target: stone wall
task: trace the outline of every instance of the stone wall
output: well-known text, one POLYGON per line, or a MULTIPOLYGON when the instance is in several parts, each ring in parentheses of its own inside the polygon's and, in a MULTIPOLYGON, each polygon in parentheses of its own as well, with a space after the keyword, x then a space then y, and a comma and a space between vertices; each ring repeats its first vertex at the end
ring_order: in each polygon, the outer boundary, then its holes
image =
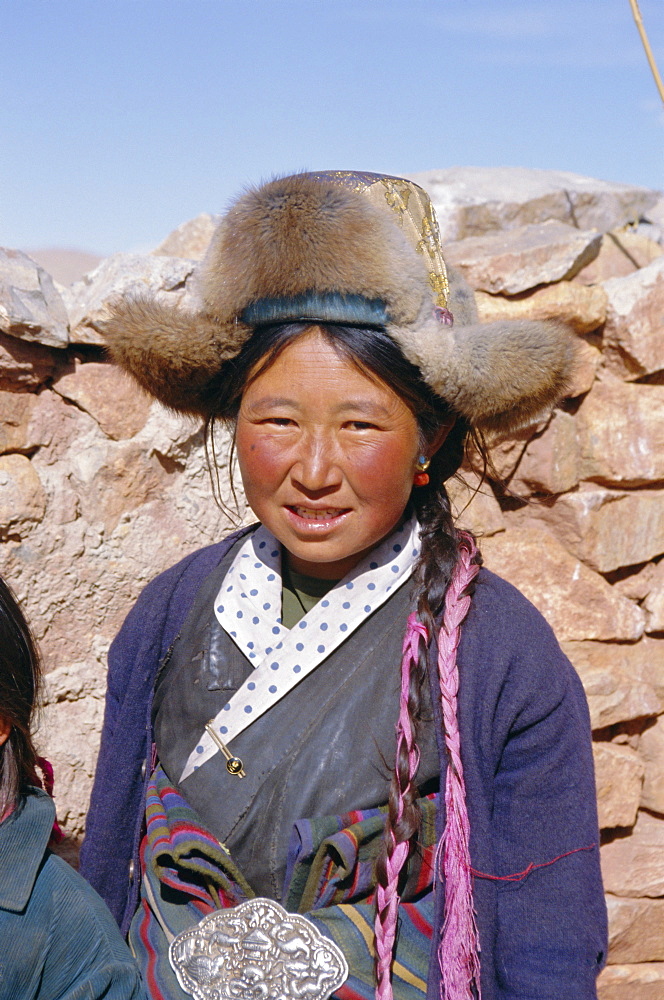
MULTIPOLYGON (((437 207, 448 257, 475 287, 481 317, 561 317, 579 337, 580 364, 567 400, 537 423, 491 445, 492 466, 482 486, 473 455, 451 487, 460 522, 478 532, 487 565, 517 585, 548 619, 583 680, 591 711, 611 940, 609 965, 601 978, 601 1000, 651 1000, 664 996, 664 478, 664 204, 659 193, 554 172, 465 169, 420 175, 437 207)), ((41 645, 47 670, 47 697, 39 734, 40 747, 55 765, 57 810, 68 834, 64 852, 73 859, 81 836, 102 717, 106 650, 144 583, 193 549, 219 538, 233 523, 213 502, 200 429, 145 398, 105 357, 99 326, 114 293, 150 288, 165 298, 185 304, 191 293, 191 276, 212 232, 214 216, 202 216, 183 225, 150 255, 117 254, 70 288, 58 287, 44 270, 18 251, 0 250, 0 569, 21 599, 41 645)), ((220 434, 216 447, 222 493, 228 498, 227 442, 220 434)))

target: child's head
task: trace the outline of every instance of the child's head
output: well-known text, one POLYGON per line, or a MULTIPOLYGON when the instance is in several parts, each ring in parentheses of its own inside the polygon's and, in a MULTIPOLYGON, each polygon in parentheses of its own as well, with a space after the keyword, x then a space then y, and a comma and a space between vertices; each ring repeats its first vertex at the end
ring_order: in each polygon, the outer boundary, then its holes
POLYGON ((34 782, 36 755, 31 736, 31 723, 40 688, 41 670, 36 646, 26 621, 14 596, 5 582, 0 578, 0 817, 12 806, 25 786, 34 782))

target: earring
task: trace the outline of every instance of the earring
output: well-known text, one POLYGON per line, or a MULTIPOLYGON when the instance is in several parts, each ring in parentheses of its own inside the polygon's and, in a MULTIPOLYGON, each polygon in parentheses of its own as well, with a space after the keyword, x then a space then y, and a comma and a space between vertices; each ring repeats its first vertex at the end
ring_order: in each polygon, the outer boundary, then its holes
POLYGON ((413 482, 415 486, 424 486, 428 484, 431 479, 426 471, 430 464, 430 460, 424 455, 420 455, 416 464, 416 468, 418 471, 414 476, 413 482))

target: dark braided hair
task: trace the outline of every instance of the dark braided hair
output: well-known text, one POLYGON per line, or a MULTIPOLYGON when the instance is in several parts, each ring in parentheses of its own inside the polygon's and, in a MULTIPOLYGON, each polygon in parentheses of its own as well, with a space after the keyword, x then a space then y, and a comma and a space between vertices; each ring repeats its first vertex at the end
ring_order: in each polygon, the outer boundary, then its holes
MULTIPOLYGON (((421 450, 426 452, 442 426, 450 423, 453 416, 448 405, 429 388, 417 367, 408 361, 394 342, 382 329, 329 324, 301 323, 259 326, 234 361, 227 364, 220 380, 216 416, 207 423, 208 440, 214 418, 232 424, 237 417, 243 393, 250 383, 268 369, 286 347, 307 332, 318 330, 340 356, 356 366, 367 377, 384 383, 402 399, 414 414, 419 429, 421 450)), ((418 617, 431 636, 435 633, 435 621, 443 609, 445 596, 458 556, 458 541, 445 484, 462 463, 468 426, 458 417, 443 446, 431 458, 428 485, 413 488, 410 503, 421 525, 421 551, 413 572, 413 585, 418 617)), ((376 870, 378 884, 387 885, 386 859, 396 844, 408 843, 411 851, 416 847, 421 818, 416 784, 410 780, 407 749, 402 745, 391 779, 385 835, 376 870)), ((421 649, 418 661, 410 676, 408 711, 416 742, 422 719, 422 693, 427 682, 426 650, 421 649)))
POLYGON ((41 667, 35 642, 17 601, 8 585, 0 578, 0 721, 11 728, 8 739, 0 748, 0 816, 10 809, 27 786, 36 782, 37 755, 32 741, 31 724, 41 685, 41 667))

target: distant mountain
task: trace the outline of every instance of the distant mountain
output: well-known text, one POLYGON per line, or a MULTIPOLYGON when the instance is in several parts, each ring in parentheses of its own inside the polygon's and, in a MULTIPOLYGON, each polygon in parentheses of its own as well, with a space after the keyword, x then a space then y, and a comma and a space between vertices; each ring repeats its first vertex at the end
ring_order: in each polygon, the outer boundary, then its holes
POLYGON ((91 253, 72 249, 54 248, 46 248, 42 249, 27 249, 23 251, 42 267, 59 283, 63 285, 69 285, 83 277, 87 273, 95 268, 104 257, 91 253))

